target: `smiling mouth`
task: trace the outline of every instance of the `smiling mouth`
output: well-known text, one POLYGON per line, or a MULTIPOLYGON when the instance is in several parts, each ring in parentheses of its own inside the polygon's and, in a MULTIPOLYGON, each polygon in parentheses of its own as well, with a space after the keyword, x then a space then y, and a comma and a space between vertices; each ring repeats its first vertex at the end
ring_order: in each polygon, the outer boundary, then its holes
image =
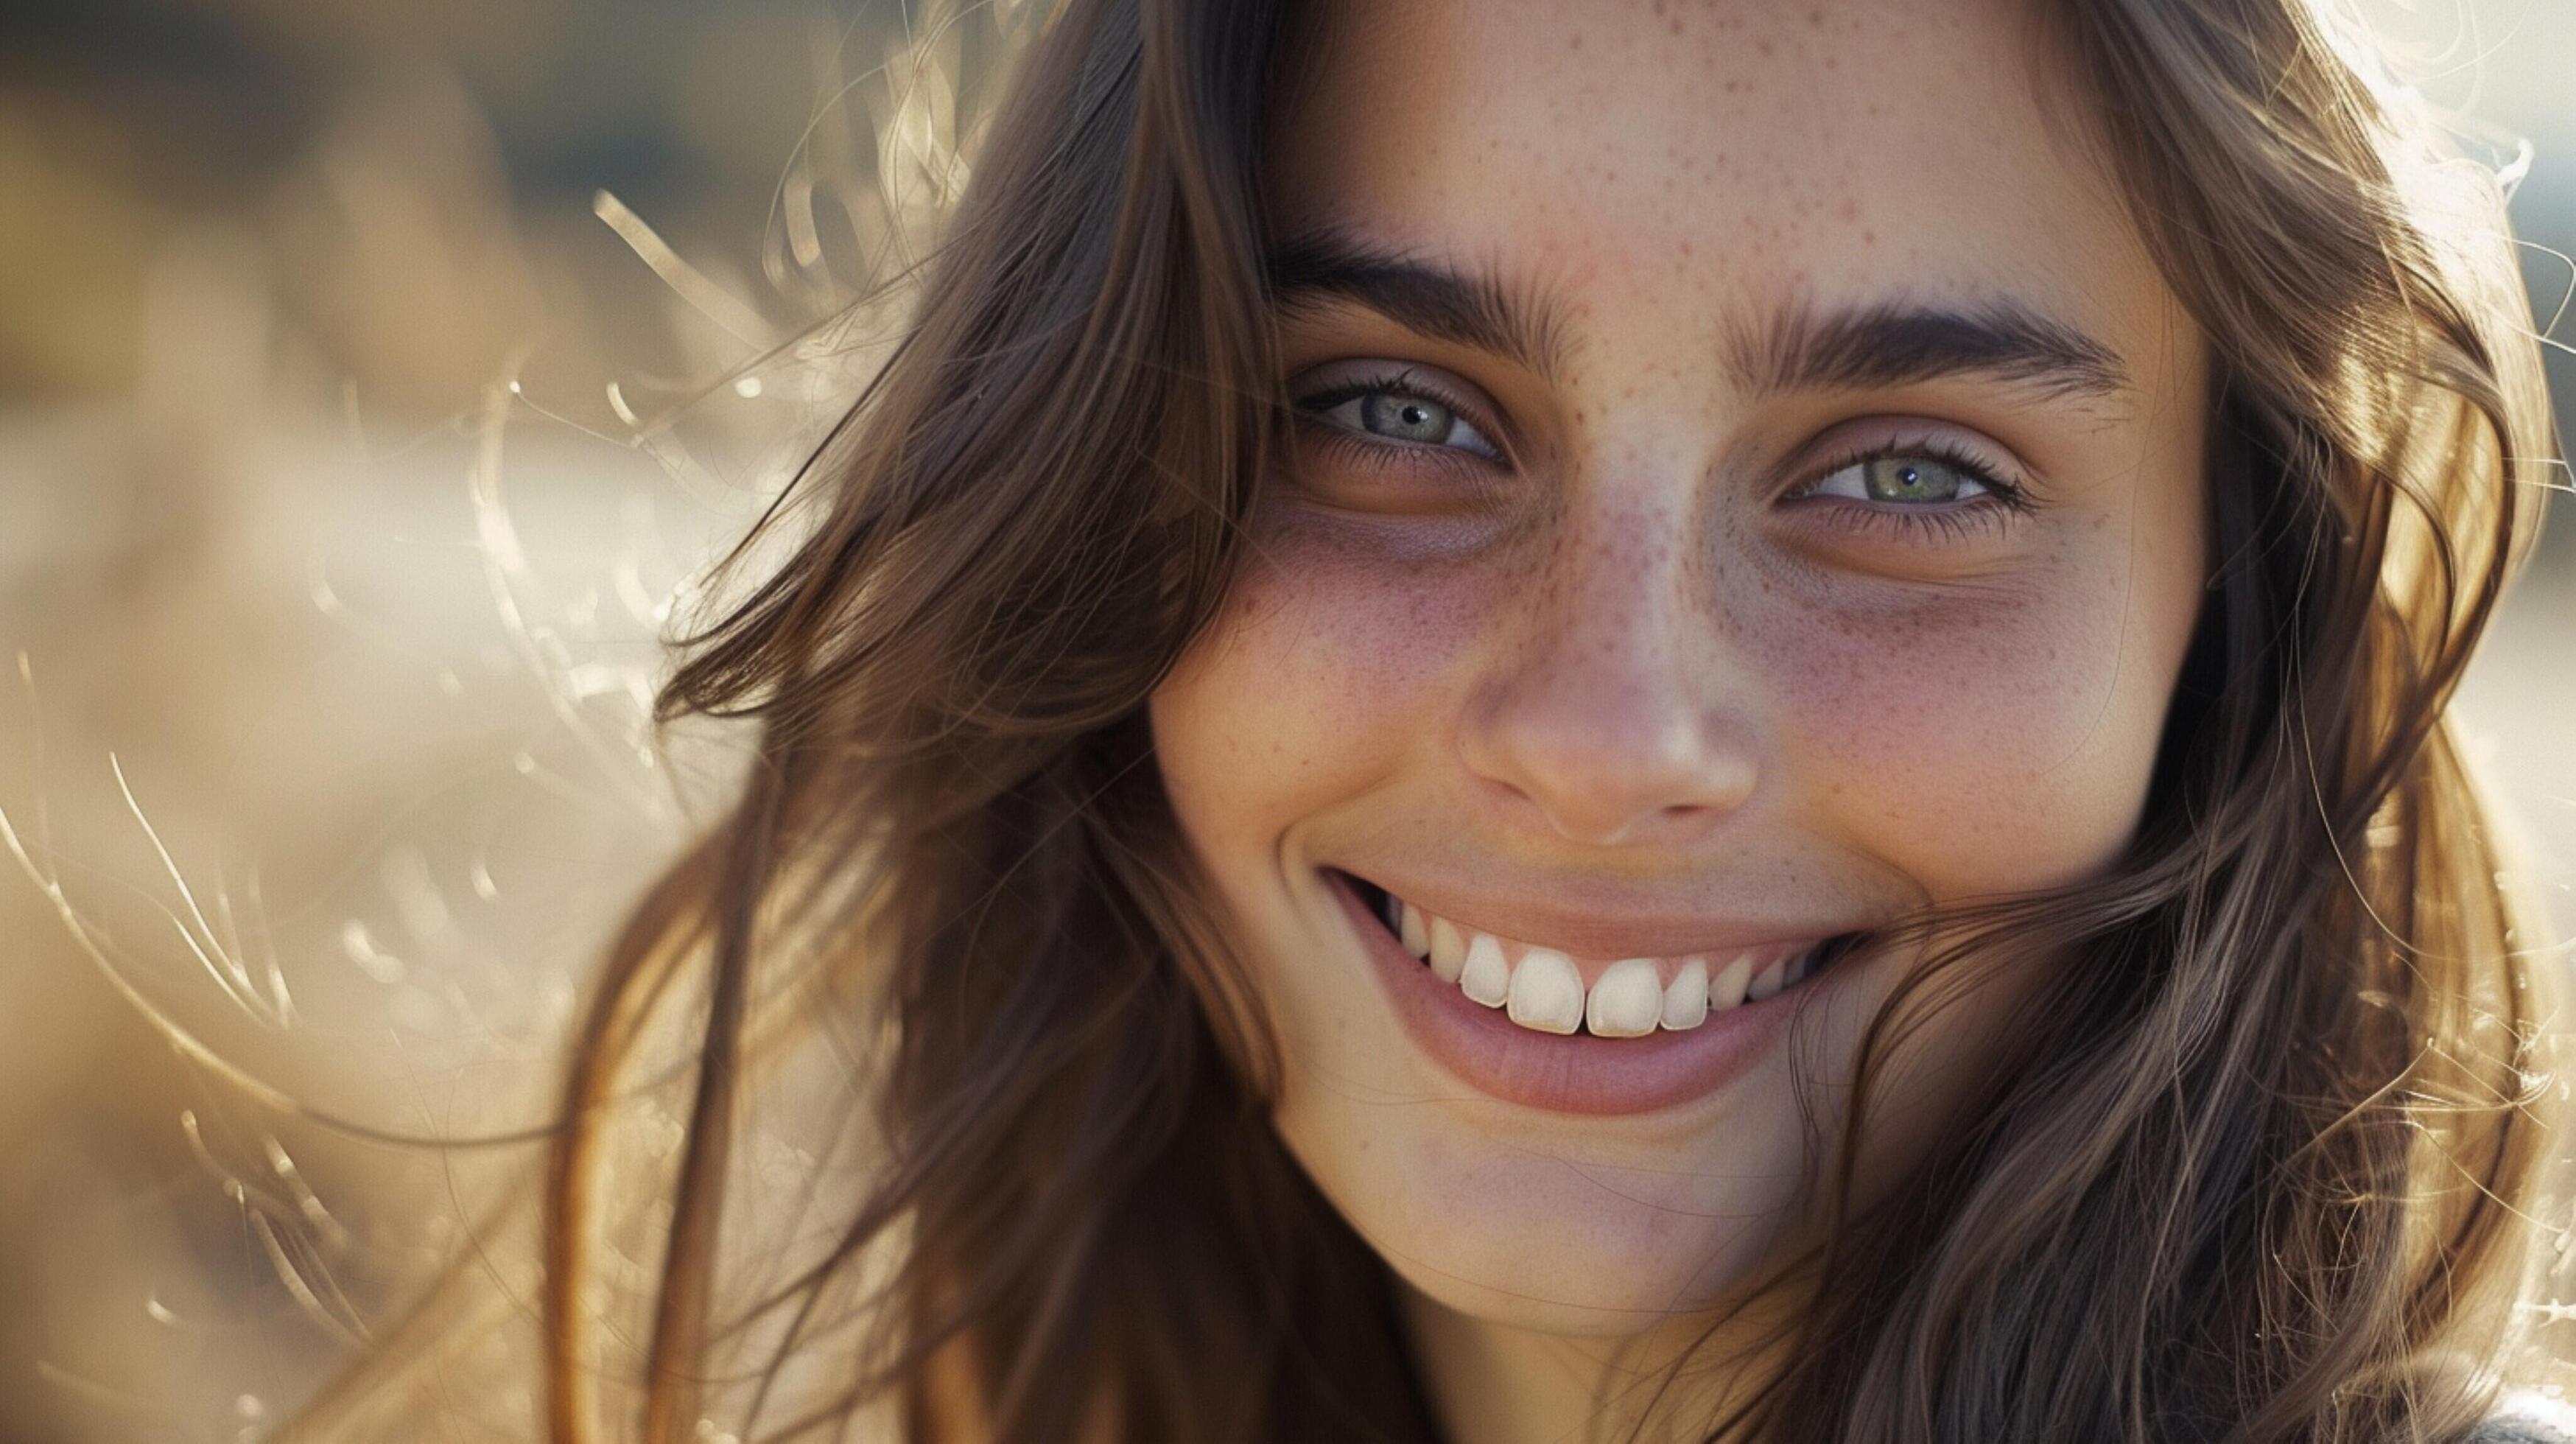
POLYGON ((1618 1039, 1697 1029, 1712 1015, 1755 1004, 1795 990, 1856 948, 1863 935, 1857 932, 1722 951, 1655 958, 1638 957, 1588 965, 1559 949, 1515 941, 1455 924, 1354 875, 1344 874, 1372 918, 1431 973, 1483 1008, 1500 1010, 1511 1023, 1536 1032, 1618 1039))

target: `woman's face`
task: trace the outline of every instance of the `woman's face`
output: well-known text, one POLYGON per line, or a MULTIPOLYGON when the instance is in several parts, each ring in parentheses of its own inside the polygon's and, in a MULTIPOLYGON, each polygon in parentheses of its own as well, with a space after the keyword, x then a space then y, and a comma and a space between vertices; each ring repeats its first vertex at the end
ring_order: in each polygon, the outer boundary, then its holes
MULTIPOLYGON (((2132 833, 2202 585, 2203 347, 2046 84, 2041 57, 2008 1, 1372 0, 1315 15, 1275 125, 1266 179, 1298 440, 1260 502, 1249 557, 1224 610, 1152 702, 1160 763, 1184 832, 1239 928, 1287 1057, 1275 1122, 1322 1190, 1414 1289, 1465 1316, 1557 1333, 1626 1333, 1712 1300, 1810 1236, 1831 1143, 1865 1022, 1914 956, 1814 947, 1925 905, 2044 888, 2102 870, 2132 833)), ((1990 973, 1897 1053, 1857 1163, 1866 1188, 1924 1153, 1979 1074, 2003 1005, 2047 958, 1990 973)))

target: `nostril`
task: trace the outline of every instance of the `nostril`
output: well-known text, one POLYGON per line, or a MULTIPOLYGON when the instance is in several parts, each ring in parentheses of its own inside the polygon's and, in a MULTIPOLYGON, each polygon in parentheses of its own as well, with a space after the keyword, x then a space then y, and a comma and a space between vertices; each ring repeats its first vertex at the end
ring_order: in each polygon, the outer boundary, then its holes
POLYGON ((1461 736, 1460 759, 1470 771, 1537 812, 1556 833, 1587 845, 1612 845, 1702 828, 1745 803, 1758 781, 1753 733, 1735 719, 1716 715, 1623 716, 1603 702, 1583 711, 1525 694, 1495 707, 1461 736))

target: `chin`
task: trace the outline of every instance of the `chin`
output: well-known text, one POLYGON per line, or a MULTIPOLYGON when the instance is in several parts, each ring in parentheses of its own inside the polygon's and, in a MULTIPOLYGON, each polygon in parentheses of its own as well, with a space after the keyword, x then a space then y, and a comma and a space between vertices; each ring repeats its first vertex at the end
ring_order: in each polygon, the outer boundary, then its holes
POLYGON ((1437 1083, 1410 1094, 1372 1084, 1290 1035, 1291 1066, 1273 1119, 1285 1143, 1335 1208, 1411 1290, 1461 1315, 1547 1334, 1621 1338, 1715 1306, 1802 1241, 1808 1210, 1811 1142, 1785 1066, 1762 1067, 1679 1116, 1603 1118, 1541 1112, 1437 1083))
MULTIPOLYGON (((1409 1257, 1386 1256, 1390 1268, 1413 1292, 1459 1315, 1530 1332, 1567 1337, 1626 1338, 1715 1308, 1737 1287, 1757 1277, 1767 1260, 1766 1240, 1739 1230, 1718 1236, 1685 1232, 1698 1241, 1676 1249, 1677 1238, 1638 1234, 1625 1239, 1608 1238, 1535 1267, 1526 1241, 1495 1237, 1455 1241, 1477 1255, 1456 1270, 1433 1267, 1409 1257)), ((1439 1248, 1443 1241, 1424 1241, 1426 1247, 1439 1248)))

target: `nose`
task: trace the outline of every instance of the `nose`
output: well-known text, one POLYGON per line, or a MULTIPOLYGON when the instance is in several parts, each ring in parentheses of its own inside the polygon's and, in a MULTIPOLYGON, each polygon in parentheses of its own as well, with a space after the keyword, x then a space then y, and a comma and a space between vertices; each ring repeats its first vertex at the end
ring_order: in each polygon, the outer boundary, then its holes
POLYGON ((1462 759, 1470 771, 1511 792, 1565 838, 1592 845, 1685 842, 1743 805, 1758 784, 1759 731, 1749 704, 1750 677, 1706 595, 1710 589, 1684 565, 1683 528, 1632 516, 1617 545, 1568 543, 1552 561, 1545 584, 1533 589, 1507 647, 1510 657, 1474 692, 1459 736, 1462 759))

